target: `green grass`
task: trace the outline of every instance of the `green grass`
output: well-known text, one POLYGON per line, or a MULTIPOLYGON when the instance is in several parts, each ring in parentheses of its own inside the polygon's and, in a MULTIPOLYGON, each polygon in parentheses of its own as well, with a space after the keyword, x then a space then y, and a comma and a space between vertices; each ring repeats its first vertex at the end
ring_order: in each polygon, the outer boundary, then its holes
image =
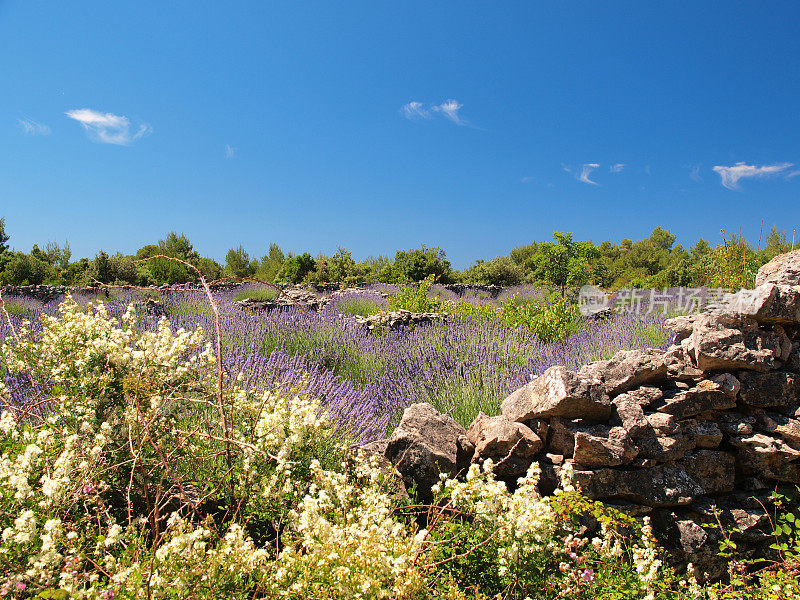
POLYGON ((27 315, 30 311, 30 307, 23 304, 12 301, 5 301, 5 310, 11 315, 20 315, 18 316, 27 315))
POLYGON ((360 316, 367 317, 379 313, 384 310, 378 302, 368 298, 348 298, 337 303, 337 309, 342 313, 354 316, 360 316))
POLYGON ((240 301, 248 299, 252 299, 262 301, 271 301, 277 299, 280 294, 278 290, 268 287, 264 288, 245 290, 238 292, 233 296, 236 301, 240 301))

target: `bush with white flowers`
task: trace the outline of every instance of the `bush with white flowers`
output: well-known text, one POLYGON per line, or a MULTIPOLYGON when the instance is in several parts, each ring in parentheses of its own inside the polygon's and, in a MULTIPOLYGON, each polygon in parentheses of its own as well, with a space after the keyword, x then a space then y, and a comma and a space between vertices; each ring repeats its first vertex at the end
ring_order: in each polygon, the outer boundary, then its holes
MULTIPOLYGON (((539 497, 535 465, 512 493, 492 475, 491 463, 472 467, 463 479, 444 479, 435 487, 436 503, 418 506, 384 461, 353 450, 346 436, 332 427, 318 403, 300 388, 251 393, 238 386, 235 378, 220 383, 217 359, 205 331, 173 331, 163 318, 153 332, 140 330, 132 309, 116 320, 99 304, 82 310, 68 298, 55 317, 45 317, 39 332, 26 325, 6 337, 0 357, 0 374, 15 374, 29 386, 26 405, 12 406, 10 391, 0 383, 0 597, 68 599, 177 598, 415 599, 440 598, 701 598, 715 590, 701 589, 689 575, 681 581, 663 564, 648 528, 583 498, 569 483, 569 468, 563 468, 564 486, 550 498, 539 497), (579 521, 588 516, 600 525, 591 535, 579 521)), ((797 580, 773 578, 768 582, 783 592, 797 580)))

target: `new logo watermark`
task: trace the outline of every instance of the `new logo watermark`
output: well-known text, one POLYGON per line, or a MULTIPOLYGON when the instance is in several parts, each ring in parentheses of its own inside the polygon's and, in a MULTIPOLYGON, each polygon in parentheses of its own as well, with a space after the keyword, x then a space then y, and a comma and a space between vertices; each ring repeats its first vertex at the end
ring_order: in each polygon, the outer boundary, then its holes
POLYGON ((610 306, 610 300, 607 294, 597 287, 588 284, 581 287, 578 296, 578 305, 580 313, 586 316, 592 316, 607 310, 610 306))

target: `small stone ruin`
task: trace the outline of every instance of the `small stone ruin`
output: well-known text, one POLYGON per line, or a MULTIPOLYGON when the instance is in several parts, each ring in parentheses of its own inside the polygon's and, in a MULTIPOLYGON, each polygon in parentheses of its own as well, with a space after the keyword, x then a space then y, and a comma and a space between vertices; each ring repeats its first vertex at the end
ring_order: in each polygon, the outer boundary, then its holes
POLYGON ((379 452, 392 462, 407 486, 414 484, 425 499, 442 471, 455 476, 472 463, 492 459, 497 477, 512 487, 536 460, 542 471, 539 490, 545 495, 555 490, 562 467, 570 460, 575 474, 573 480, 587 497, 608 503, 638 518, 648 514, 661 540, 678 566, 691 562, 713 579, 725 573, 726 563, 718 555, 721 530, 707 525, 719 521, 724 527, 737 529, 731 538, 744 556, 761 556, 771 541, 770 495, 777 487, 800 485, 800 250, 777 257, 759 271, 756 290, 741 290, 708 312, 670 319, 666 325, 675 335, 670 348, 621 351, 611 359, 588 364, 576 372, 556 365, 503 400, 501 416, 479 415, 467 430, 426 403, 409 406, 391 437, 368 445, 367 450, 379 452))

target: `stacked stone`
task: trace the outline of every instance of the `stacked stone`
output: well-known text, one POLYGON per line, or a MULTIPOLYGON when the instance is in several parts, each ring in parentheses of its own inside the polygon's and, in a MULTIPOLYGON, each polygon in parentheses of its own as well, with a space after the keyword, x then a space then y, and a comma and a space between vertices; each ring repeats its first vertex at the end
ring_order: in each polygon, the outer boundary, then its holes
POLYGON ((366 316, 354 315, 353 320, 357 323, 364 326, 371 331, 378 327, 384 327, 394 330, 413 325, 417 325, 431 323, 437 321, 446 321, 449 316, 447 313, 436 313, 432 312, 420 313, 416 313, 403 309, 399 309, 394 311, 385 311, 372 315, 366 316))
POLYGON ((34 299, 44 303, 51 301, 69 293, 82 293, 84 294, 97 292, 98 288, 84 287, 74 287, 67 286, 42 284, 41 285, 2 286, 2 296, 10 297, 17 296, 34 299))
POLYGON ((408 484, 415 483, 424 493, 438 477, 434 470, 456 473, 467 463, 493 459, 496 475, 512 484, 536 460, 543 471, 542 492, 547 494, 555 487, 562 464, 572 461, 575 482, 588 497, 614 504, 636 516, 649 514, 676 562, 697 564, 712 577, 723 574, 725 567, 717 555, 720 530, 707 524, 718 522, 739 529, 732 539, 752 553, 769 538, 769 493, 778 486, 800 484, 800 250, 776 258, 759 271, 756 289, 735 293, 710 312, 668 320, 667 326, 676 336, 668 350, 649 349, 618 352, 611 360, 590 363, 575 373, 557 365, 503 400, 501 416, 479 415, 467 430, 426 404, 409 407, 396 431, 381 447, 408 484))
POLYGON ((330 297, 321 297, 310 291, 300 286, 296 286, 289 288, 285 288, 278 297, 272 300, 262 300, 255 298, 247 298, 237 302, 242 307, 257 311, 268 311, 280 308, 293 307, 297 307, 303 310, 315 312, 322 308, 330 301, 330 297))

